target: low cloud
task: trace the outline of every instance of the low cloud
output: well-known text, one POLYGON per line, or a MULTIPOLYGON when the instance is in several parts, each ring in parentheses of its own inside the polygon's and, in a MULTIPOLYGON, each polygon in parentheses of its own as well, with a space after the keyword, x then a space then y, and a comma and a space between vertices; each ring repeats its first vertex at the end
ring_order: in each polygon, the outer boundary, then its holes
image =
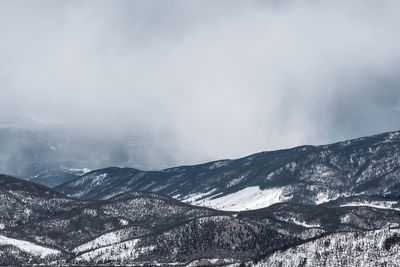
POLYGON ((39 120, 63 123, 67 127, 84 133, 117 136, 130 134, 147 136, 152 147, 170 147, 177 151, 175 156, 177 163, 183 163, 190 153, 197 155, 192 161, 237 157, 263 150, 270 150, 304 144, 319 144, 386 131, 399 129, 400 69, 400 38, 397 31, 400 20, 400 1, 355 0, 351 1, 294 1, 167 1, 34 1, 1 1, 0 6, 0 93, 0 112, 5 114, 30 115, 39 120))

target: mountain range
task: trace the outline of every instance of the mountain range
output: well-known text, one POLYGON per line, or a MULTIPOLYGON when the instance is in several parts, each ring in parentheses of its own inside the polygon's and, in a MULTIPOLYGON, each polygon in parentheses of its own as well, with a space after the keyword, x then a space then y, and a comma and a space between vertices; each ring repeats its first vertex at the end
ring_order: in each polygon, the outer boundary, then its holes
POLYGON ((7 175, 0 176, 0 265, 44 264, 49 265, 79 265, 202 266, 206 265, 257 266, 396 266, 400 258, 400 132, 391 132, 323 146, 303 146, 285 150, 260 153, 236 160, 222 160, 194 166, 184 166, 156 171, 142 171, 137 169, 113 167, 91 171, 53 188, 7 175))
POLYGON ((222 211, 189 205, 157 193, 129 191, 105 200, 85 200, 68 197, 47 187, 5 175, 0 175, 0 212, 5 215, 0 218, 0 265, 13 265, 27 263, 82 265, 111 264, 156 265, 239 264, 248 259, 251 264, 262 263, 265 258, 270 262, 286 259, 281 253, 291 254, 296 247, 313 246, 315 242, 321 242, 329 237, 342 238, 351 238, 350 234, 364 236, 375 231, 388 246, 380 251, 390 253, 399 251, 400 238, 397 238, 400 218, 400 201, 391 199, 374 197, 351 197, 316 205, 297 204, 288 202, 275 204, 266 208, 242 212, 222 211))
POLYGON ((400 191, 400 132, 391 132, 323 146, 302 146, 291 149, 260 153, 236 160, 222 160, 199 165, 185 166, 150 172, 127 168, 108 168, 93 171, 54 188, 59 191, 71 196, 86 199, 106 199, 123 192, 134 190, 157 192, 167 195, 187 203, 225 210, 240 210, 262 208, 275 203, 286 201, 305 204, 318 204, 343 197, 360 195, 392 197, 398 198, 400 191))

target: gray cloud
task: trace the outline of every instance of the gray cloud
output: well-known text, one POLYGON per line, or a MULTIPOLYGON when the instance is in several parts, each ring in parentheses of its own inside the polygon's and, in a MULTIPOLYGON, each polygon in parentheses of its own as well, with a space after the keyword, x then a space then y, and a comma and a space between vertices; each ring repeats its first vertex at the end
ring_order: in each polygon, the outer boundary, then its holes
POLYGON ((399 104, 400 94, 400 39, 397 32, 400 21, 400 2, 394 0, 380 1, 369 0, 337 1, 292 1, 25 1, 0 1, 0 112, 6 114, 29 115, 44 121, 57 121, 87 134, 121 135, 130 132, 150 138, 152 146, 172 147, 181 152, 175 155, 177 163, 187 163, 188 153, 195 152, 197 156, 192 161, 240 156, 264 150, 269 150, 303 144, 318 144, 400 128, 399 104))

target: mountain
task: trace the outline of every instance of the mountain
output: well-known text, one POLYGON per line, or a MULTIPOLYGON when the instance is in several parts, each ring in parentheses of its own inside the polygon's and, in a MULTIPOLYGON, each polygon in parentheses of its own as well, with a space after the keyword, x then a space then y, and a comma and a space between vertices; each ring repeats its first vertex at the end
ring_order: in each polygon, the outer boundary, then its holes
POLYGON ((0 174, 0 265, 44 264, 65 265, 205 265, 307 266, 374 266, 378 265, 395 266, 400 248, 400 196, 399 192, 400 132, 392 132, 324 146, 306 146, 285 150, 258 153, 238 160, 225 160, 198 165, 177 167, 160 171, 142 171, 137 169, 112 167, 89 172, 53 189, 33 182, 0 174))
POLYGON ((20 124, 15 125, 14 121, 9 122, 0 116, 0 173, 5 173, 48 186, 53 187, 72 180, 86 173, 91 170, 101 168, 105 166, 134 166, 145 169, 154 168, 162 168, 175 165, 176 161, 172 155, 177 154, 175 150, 165 147, 156 147, 150 143, 152 138, 130 133, 123 137, 100 137, 93 134, 89 137, 74 131, 58 127, 47 128, 43 127, 19 128, 20 124))
POLYGON ((106 262, 137 262, 188 262, 199 257, 236 258, 256 255, 261 251, 267 251, 275 246, 287 244, 297 239, 254 222, 236 219, 237 214, 212 210, 207 208, 195 207, 156 193, 128 192, 103 201, 88 201, 69 198, 49 188, 8 176, 0 175, 0 196, 1 200, 0 213, 9 215, 1 217, 0 238, 1 264, 19 263, 22 257, 22 262, 47 263, 54 261, 87 264, 106 262))
POLYGON ((132 191, 126 192, 105 200, 82 200, 68 197, 50 188, 27 181, 0 174, 0 213, 7 216, 0 216, 0 265, 42 264, 87 265, 109 264, 114 265, 177 265, 238 264, 254 258, 249 264, 259 263, 268 266, 281 262, 286 263, 290 255, 291 263, 304 262, 302 255, 307 255, 308 264, 319 263, 324 259, 329 263, 336 258, 325 253, 328 249, 332 253, 351 253, 355 250, 365 251, 373 245, 374 250, 362 259, 372 260, 381 255, 387 255, 395 259, 391 253, 397 251, 399 242, 396 234, 400 225, 400 201, 392 198, 363 196, 355 196, 343 198, 317 205, 286 202, 274 204, 266 208, 239 212, 220 211, 203 207, 196 207, 157 193, 132 191))
POLYGON ((316 239, 314 238, 295 246, 289 246, 279 250, 264 257, 247 263, 247 265, 251 265, 257 267, 282 266, 330 266, 334 267, 349 266, 397 266, 400 261, 400 228, 392 229, 375 230, 363 232, 347 232, 333 233, 316 239))
POLYGON ((219 209, 236 211, 241 210, 263 208, 275 203, 286 201, 303 204, 319 204, 335 199, 357 195, 391 197, 395 198, 400 197, 400 132, 391 132, 322 146, 303 146, 290 149, 260 153, 236 160, 222 160, 199 165, 177 167, 158 171, 142 171, 130 168, 119 168, 113 167, 90 172, 71 181, 55 187, 55 189, 70 196, 86 199, 106 199, 118 194, 132 190, 152 191, 173 197, 187 203, 219 209))

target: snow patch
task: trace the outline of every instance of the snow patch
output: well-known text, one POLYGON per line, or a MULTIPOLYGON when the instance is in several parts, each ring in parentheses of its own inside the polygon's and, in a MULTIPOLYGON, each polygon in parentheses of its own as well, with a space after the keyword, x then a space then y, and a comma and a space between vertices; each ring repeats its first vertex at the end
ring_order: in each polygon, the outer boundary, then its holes
POLYGON ((123 226, 125 226, 129 224, 129 222, 128 221, 124 219, 120 219, 120 224, 123 226))
POLYGON ((227 185, 226 187, 229 188, 235 185, 236 185, 242 181, 245 177, 244 175, 243 175, 239 177, 231 180, 227 185))
POLYGON ((91 172, 91 169, 87 168, 80 168, 82 169, 76 168, 70 168, 69 170, 72 172, 76 172, 84 174, 91 172))
POLYGON ((136 247, 140 239, 135 239, 99 248, 85 253, 79 256, 75 259, 76 261, 97 262, 105 261, 120 262, 127 260, 131 261, 137 258, 142 254, 147 253, 155 249, 155 246, 141 247, 136 247))
POLYGON ((95 176, 95 177, 91 183, 93 186, 101 184, 106 177, 107 177, 107 173, 103 173, 105 174, 101 174, 97 176, 95 176))
POLYGON ((315 202, 318 205, 323 203, 328 202, 331 200, 328 195, 328 194, 323 192, 319 192, 316 197, 315 202))
POLYGON ((305 222, 301 222, 296 220, 297 219, 292 219, 287 222, 291 222, 295 224, 300 225, 306 228, 312 228, 321 227, 321 225, 319 224, 309 224, 305 222))
POLYGON ((121 242, 121 236, 119 233, 115 232, 111 232, 100 236, 95 239, 77 247, 72 250, 73 253, 77 253, 91 250, 96 249, 100 247, 108 246, 113 244, 121 242))
POLYGON ((230 162, 230 160, 224 160, 222 161, 217 161, 213 163, 213 164, 209 166, 209 169, 214 169, 222 167, 228 165, 230 162))
POLYGON ((209 266, 218 265, 224 265, 232 263, 236 262, 235 261, 234 259, 202 259, 198 260, 195 260, 188 264, 187 267, 200 266, 206 266, 211 265, 209 266))
POLYGON ((33 255, 36 256, 43 258, 50 255, 55 255, 60 253, 60 251, 37 245, 31 242, 21 240, 10 238, 0 235, 0 245, 10 245, 14 246, 23 251, 33 255))
POLYGON ((344 224, 347 223, 351 222, 352 218, 352 216, 348 214, 345 215, 340 217, 340 222, 344 224))
POLYGON ((90 216, 97 216, 97 211, 98 210, 87 208, 83 210, 83 213, 90 216))
POLYGON ((351 202, 344 204, 340 205, 340 207, 353 207, 364 206, 376 208, 381 209, 387 209, 400 211, 400 208, 394 206, 399 204, 395 201, 373 201, 371 202, 351 202))
POLYGON ((202 193, 190 194, 181 200, 184 202, 192 204, 195 203, 199 202, 200 200, 201 199, 205 197, 210 195, 216 191, 216 189, 213 189, 205 193, 202 193))
POLYGON ((203 206, 221 210, 230 211, 237 211, 257 209, 263 208, 279 202, 281 202, 285 199, 282 197, 283 189, 281 188, 275 188, 264 190, 260 190, 258 186, 253 186, 225 196, 215 198, 218 194, 211 195, 215 190, 205 193, 192 195, 182 201, 195 205, 203 206), (203 197, 208 196, 205 198, 203 197))

